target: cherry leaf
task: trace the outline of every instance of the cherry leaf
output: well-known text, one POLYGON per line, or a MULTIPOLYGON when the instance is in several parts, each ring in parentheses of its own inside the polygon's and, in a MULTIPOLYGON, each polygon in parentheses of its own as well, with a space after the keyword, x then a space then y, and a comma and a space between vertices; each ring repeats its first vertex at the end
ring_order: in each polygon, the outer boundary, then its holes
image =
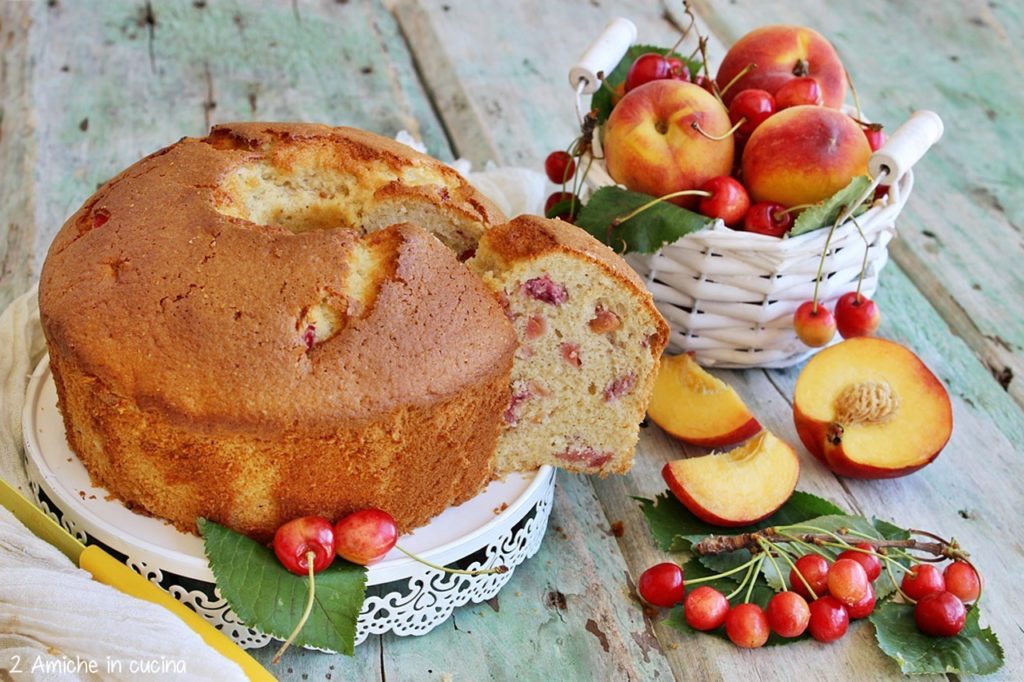
POLYGON ((618 225, 614 225, 613 221, 623 218, 632 211, 653 200, 651 196, 631 191, 615 186, 608 186, 595 191, 577 217, 576 224, 620 254, 629 252, 654 253, 663 246, 674 242, 686 235, 704 228, 710 223, 711 219, 665 201, 655 203, 637 215, 618 225))
MULTIPOLYGON (((198 525, 205 544, 205 551, 220 591, 233 610, 247 626, 281 639, 286 639, 300 619, 307 600, 308 579, 291 573, 284 568, 271 550, 247 537, 208 520, 198 519, 198 525)), ((349 655, 353 655, 357 618, 362 608, 365 592, 366 568, 336 558, 332 565, 315 576, 316 588, 314 606, 309 619, 295 640, 295 645, 316 647, 349 655)))
POLYGON ((997 637, 990 628, 980 628, 980 610, 978 606, 969 607, 964 628, 958 635, 951 637, 930 637, 920 632, 915 622, 913 606, 901 603, 888 602, 879 604, 869 618, 875 629, 876 638, 881 650, 896 661, 904 674, 990 674, 1000 669, 1004 661, 1003 649, 997 637))
POLYGON ((831 196, 805 209, 800 213, 788 234, 793 237, 825 227, 831 227, 843 209, 861 198, 863 194, 870 184, 870 180, 867 175, 854 177, 849 184, 831 196))

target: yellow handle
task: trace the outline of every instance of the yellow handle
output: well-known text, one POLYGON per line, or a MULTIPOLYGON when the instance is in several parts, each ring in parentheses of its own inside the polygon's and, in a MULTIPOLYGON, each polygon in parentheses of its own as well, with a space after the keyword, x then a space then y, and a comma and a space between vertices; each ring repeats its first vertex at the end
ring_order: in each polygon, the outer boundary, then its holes
POLYGON ((240 666, 251 681, 272 681, 276 679, 254 659, 227 637, 190 609, 157 586, 139 575, 96 546, 87 546, 80 556, 80 567, 90 573, 95 580, 111 586, 126 594, 160 605, 179 617, 211 647, 240 666))

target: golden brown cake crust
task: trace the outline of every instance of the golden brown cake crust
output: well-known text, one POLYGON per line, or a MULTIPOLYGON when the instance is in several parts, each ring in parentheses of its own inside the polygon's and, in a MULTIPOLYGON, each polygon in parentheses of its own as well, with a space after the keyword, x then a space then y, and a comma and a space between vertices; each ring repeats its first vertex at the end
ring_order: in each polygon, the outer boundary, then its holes
MULTIPOLYGON (((452 503, 472 495, 488 480, 501 409, 505 408, 515 335, 487 288, 429 233, 411 224, 386 228, 362 239, 358 229, 297 229, 294 215, 270 225, 247 221, 243 181, 286 194, 277 177, 298 177, 305 168, 324 168, 353 181, 341 189, 355 202, 353 223, 382 205, 486 229, 501 214, 451 169, 388 139, 359 131, 310 124, 252 124, 218 126, 204 139, 187 138, 138 162, 107 183, 68 220, 51 246, 40 280, 40 311, 70 442, 97 481, 121 499, 191 530, 199 514, 262 537, 283 521, 306 512, 333 515, 372 503, 393 513, 403 530, 417 526, 452 503), (332 314, 331 335, 310 346, 303 329, 314 309, 332 314)), ((307 218, 322 226, 357 227, 336 214, 310 211, 307 218)))

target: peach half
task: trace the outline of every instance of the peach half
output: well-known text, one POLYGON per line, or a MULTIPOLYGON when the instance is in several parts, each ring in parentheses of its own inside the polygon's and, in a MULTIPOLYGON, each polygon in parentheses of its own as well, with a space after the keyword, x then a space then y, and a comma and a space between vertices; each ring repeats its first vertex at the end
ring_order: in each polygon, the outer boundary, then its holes
POLYGON ((728 452, 668 462, 661 472, 671 491, 688 510, 707 523, 730 527, 746 526, 766 518, 780 508, 791 496, 799 477, 799 460, 793 448, 766 431, 746 443, 728 452))
POLYGON ((688 444, 706 447, 718 447, 739 442, 761 431, 761 426, 733 388, 705 371, 689 354, 663 357, 648 406, 648 417, 671 435, 688 444))
POLYGON ((797 381, 794 398, 794 420, 800 439, 812 454, 838 475, 859 478, 887 478, 906 475, 930 463, 945 446, 952 432, 952 407, 944 386, 913 352, 898 343, 875 337, 859 337, 844 341, 820 352, 806 364, 797 381))

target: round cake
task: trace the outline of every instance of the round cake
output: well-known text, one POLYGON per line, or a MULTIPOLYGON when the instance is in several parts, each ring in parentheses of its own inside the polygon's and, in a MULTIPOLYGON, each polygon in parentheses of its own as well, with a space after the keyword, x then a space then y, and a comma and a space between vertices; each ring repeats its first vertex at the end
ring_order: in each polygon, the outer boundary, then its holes
POLYGON ((504 218, 449 167, 385 138, 350 129, 298 124, 236 124, 215 127, 205 139, 187 138, 140 161, 106 184, 67 221, 50 248, 39 283, 40 312, 68 440, 98 484, 133 508, 167 519, 180 529, 194 532, 196 519, 203 516, 259 539, 269 538, 280 523, 309 513, 334 518, 358 508, 378 507, 392 513, 403 532, 476 493, 491 478, 497 437, 510 399, 509 376, 517 339, 493 293, 458 260, 470 256, 482 231, 504 218))

